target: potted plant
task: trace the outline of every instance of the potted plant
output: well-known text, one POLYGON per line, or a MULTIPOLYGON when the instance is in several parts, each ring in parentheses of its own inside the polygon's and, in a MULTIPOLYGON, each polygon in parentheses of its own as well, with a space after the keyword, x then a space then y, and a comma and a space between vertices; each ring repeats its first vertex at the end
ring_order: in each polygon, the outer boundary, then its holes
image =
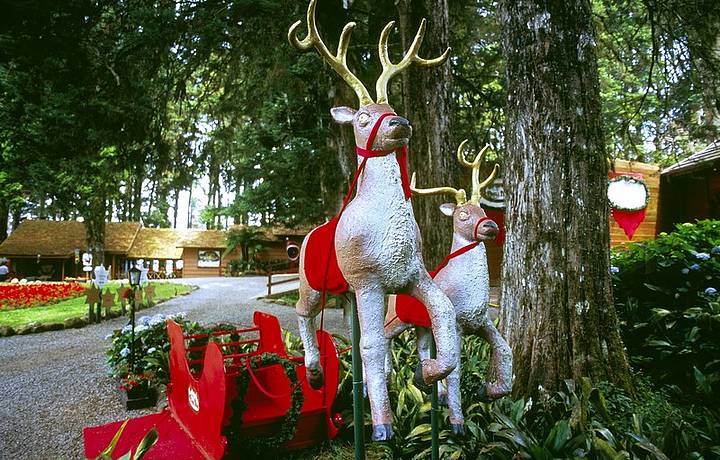
POLYGON ((120 386, 123 396, 123 400, 127 410, 134 410, 156 406, 158 395, 156 387, 151 384, 147 376, 143 374, 129 374, 122 378, 120 386))

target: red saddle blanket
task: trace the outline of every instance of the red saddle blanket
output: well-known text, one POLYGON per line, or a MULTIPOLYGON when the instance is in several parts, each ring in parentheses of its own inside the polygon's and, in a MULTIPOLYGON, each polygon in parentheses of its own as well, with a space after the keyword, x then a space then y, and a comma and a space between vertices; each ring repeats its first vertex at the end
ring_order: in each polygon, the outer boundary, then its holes
MULTIPOLYGON (((395 309, 397 317, 400 321, 422 327, 431 327, 431 321, 426 306, 419 300, 409 295, 399 294, 396 297, 395 309)), ((481 242, 475 241, 449 254, 439 265, 434 271, 429 273, 433 280, 437 275, 452 259, 461 255, 477 247, 481 242)), ((478 227, 482 220, 477 223, 478 227)))
POLYGON ((305 250, 304 263, 304 270, 309 286, 315 290, 328 292, 334 295, 339 295, 347 291, 349 287, 339 267, 334 243, 336 230, 339 220, 338 216, 312 231, 308 238, 305 250))
POLYGON ((431 327, 431 321, 426 306, 420 301, 413 296, 402 294, 398 294, 396 297, 396 314, 399 320, 405 323, 411 324, 422 327, 431 327))

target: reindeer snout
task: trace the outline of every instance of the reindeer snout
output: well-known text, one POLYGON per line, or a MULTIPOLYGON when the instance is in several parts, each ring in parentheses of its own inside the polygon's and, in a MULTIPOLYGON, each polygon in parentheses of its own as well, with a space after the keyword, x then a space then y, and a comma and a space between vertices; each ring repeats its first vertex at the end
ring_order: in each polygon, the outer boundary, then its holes
POLYGON ((397 126, 397 125, 405 127, 411 127, 411 123, 406 119, 402 117, 396 116, 391 119, 388 123, 389 127, 397 126))
POLYGON ((484 239, 494 239, 498 235, 499 231, 499 227, 493 220, 487 220, 481 224, 478 232, 480 236, 484 239))

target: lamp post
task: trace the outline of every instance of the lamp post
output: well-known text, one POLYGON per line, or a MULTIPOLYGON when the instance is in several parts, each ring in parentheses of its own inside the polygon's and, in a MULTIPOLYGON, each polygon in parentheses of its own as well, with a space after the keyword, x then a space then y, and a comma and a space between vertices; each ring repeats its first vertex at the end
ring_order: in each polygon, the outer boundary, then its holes
POLYGON ((134 265, 128 270, 129 283, 131 287, 131 328, 130 363, 130 367, 133 374, 135 373, 134 361, 135 353, 135 324, 136 294, 136 290, 140 283, 141 270, 139 269, 134 265))

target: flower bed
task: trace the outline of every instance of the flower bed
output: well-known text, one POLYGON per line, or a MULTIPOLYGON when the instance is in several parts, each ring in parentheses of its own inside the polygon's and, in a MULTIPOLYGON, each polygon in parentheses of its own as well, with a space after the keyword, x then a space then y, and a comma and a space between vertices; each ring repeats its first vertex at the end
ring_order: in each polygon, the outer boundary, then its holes
POLYGON ((28 308, 56 303, 62 300, 79 296, 83 294, 85 290, 85 286, 74 283, 53 283, 44 282, 40 283, 18 284, 4 284, 0 285, 0 310, 13 310, 23 308, 28 308))

